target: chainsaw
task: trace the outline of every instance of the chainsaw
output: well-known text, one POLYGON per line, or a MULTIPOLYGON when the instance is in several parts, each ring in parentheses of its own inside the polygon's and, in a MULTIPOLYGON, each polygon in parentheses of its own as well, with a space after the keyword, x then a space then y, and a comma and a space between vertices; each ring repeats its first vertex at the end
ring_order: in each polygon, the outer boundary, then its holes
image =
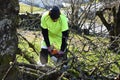
POLYGON ((62 56, 57 52, 60 52, 56 49, 52 49, 51 54, 51 59, 55 61, 56 63, 58 59, 59 58, 62 56))

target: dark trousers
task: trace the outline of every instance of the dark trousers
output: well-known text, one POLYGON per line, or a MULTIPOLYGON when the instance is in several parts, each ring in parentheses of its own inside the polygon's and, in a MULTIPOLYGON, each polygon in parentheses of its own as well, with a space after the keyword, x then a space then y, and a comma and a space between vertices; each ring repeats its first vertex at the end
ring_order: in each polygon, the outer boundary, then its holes
POLYGON ((47 49, 41 49, 40 54, 40 60, 42 64, 44 64, 48 63, 48 55, 49 53, 47 49))

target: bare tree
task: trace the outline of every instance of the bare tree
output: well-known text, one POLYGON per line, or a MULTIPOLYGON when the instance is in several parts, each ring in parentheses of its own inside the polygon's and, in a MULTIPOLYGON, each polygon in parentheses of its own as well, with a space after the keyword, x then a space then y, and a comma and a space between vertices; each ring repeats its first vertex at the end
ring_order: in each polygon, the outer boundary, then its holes
POLYGON ((119 44, 120 37, 119 39, 120 35, 120 26, 119 28, 120 24, 120 5, 119 1, 114 1, 116 2, 112 2, 108 4, 109 5, 105 7, 102 11, 98 11, 97 14, 102 22, 105 26, 107 29, 109 33, 110 39, 110 47, 109 48, 115 51, 118 51, 119 53, 119 49, 120 45, 119 47, 120 42, 119 44), (106 17, 105 18, 104 14, 108 14, 108 15, 110 19, 110 21, 108 21, 106 17), (109 14, 104 12, 109 11, 111 13, 109 14))

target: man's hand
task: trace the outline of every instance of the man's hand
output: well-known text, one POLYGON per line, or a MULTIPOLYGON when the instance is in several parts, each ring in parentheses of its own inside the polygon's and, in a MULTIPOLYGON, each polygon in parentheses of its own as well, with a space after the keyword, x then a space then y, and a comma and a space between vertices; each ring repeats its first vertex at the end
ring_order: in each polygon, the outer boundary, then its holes
POLYGON ((57 53, 60 55, 64 54, 64 51, 61 51, 61 50, 57 53))
POLYGON ((50 46, 47 48, 50 53, 52 50, 51 46, 50 46))
POLYGON ((59 57, 62 57, 64 55, 64 51, 61 51, 61 49, 58 53, 59 57))

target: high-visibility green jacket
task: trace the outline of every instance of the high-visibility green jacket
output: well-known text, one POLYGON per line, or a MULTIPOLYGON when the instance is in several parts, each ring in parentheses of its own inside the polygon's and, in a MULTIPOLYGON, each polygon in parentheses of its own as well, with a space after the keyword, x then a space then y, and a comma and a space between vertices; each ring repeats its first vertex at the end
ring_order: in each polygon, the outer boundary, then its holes
MULTIPOLYGON (((48 34, 50 43, 50 45, 53 45, 56 49, 60 50, 62 42, 62 32, 63 32, 69 29, 68 26, 68 21, 67 17, 63 14, 61 12, 60 16, 56 22, 55 22, 50 18, 49 13, 50 12, 46 12, 42 15, 41 20, 41 26, 43 29, 47 29, 48 30, 48 34)), ((41 46, 44 47, 46 46, 46 44, 44 40, 43 41, 41 46)))

